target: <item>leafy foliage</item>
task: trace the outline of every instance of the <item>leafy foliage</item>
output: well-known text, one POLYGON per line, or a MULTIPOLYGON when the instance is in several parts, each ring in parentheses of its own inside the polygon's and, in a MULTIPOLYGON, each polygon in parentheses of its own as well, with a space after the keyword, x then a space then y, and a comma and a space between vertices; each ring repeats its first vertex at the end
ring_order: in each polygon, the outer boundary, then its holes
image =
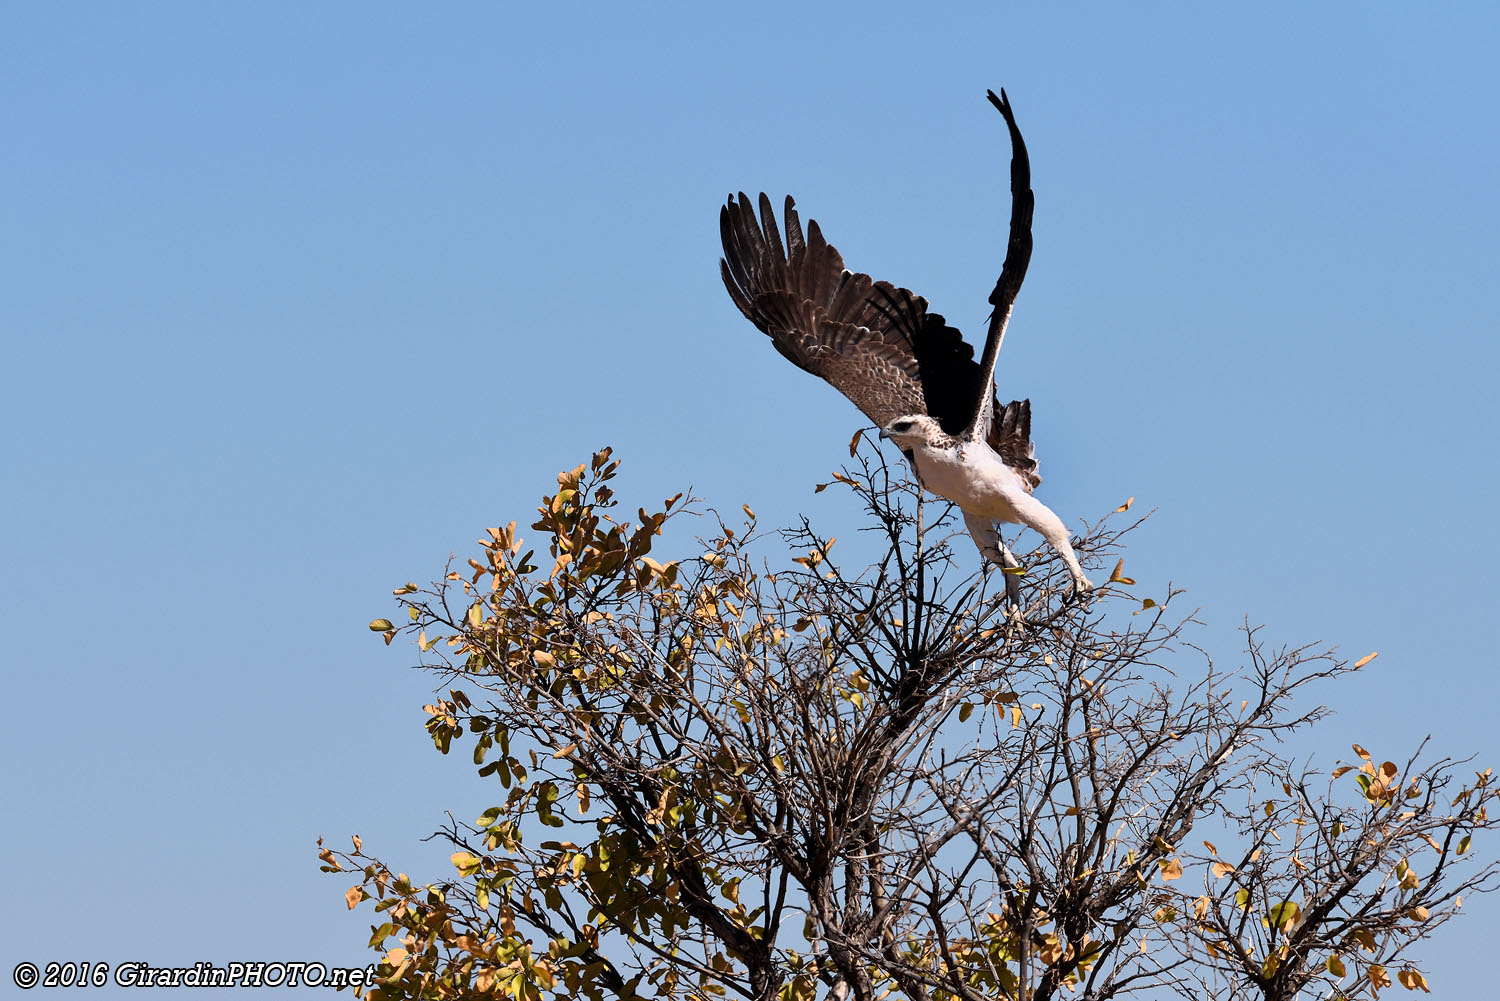
MULTIPOLYGON (((468 738, 474 767, 497 782, 496 802, 471 824, 449 823, 453 875, 421 886, 362 850, 319 852, 326 871, 357 873, 348 906, 374 902, 381 998, 694 998, 1045 999, 1066 991, 1102 998, 1173 988, 1188 996, 1291 998, 1313 988, 1333 997, 1371 996, 1389 985, 1428 989, 1403 953, 1453 914, 1463 893, 1491 888, 1497 865, 1468 853, 1473 835, 1489 829, 1490 773, 1459 783, 1454 762, 1373 763, 1335 770, 1322 787, 1278 755, 1278 741, 1325 714, 1292 705, 1303 686, 1360 668, 1309 648, 1269 651, 1248 628, 1244 666, 1225 672, 1184 637, 1192 616, 1171 617, 1176 592, 1139 599, 1120 562, 1093 604, 1068 603, 1065 574, 1050 551, 1032 554, 1025 609, 1008 609, 998 577, 964 577, 943 533, 950 522, 855 439, 852 467, 835 477, 865 504, 879 557, 851 573, 808 523, 778 536, 792 550, 773 571, 761 553, 772 540, 747 508, 733 526, 716 514, 699 556, 662 561, 652 553, 668 525, 695 507, 678 495, 632 519, 617 518, 610 451, 564 474, 538 509, 539 553, 510 526, 489 530, 478 555, 434 585, 396 589, 407 622, 372 621, 387 643, 404 630, 449 689, 427 708, 427 732, 445 756, 468 738), (1183 847, 1209 826, 1227 847, 1199 852, 1183 847)), ((1128 530, 1104 523, 1084 545, 1095 561, 1107 559, 1128 530)))

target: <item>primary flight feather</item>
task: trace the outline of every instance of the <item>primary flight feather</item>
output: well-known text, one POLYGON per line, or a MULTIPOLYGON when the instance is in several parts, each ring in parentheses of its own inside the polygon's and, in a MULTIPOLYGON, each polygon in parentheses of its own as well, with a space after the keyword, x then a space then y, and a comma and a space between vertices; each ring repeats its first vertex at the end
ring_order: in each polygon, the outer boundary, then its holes
MULTIPOLYGON (((783 243, 770 198, 761 193, 757 207, 743 192, 721 208, 722 278, 736 306, 790 361, 837 387, 903 450, 923 486, 955 503, 964 512, 966 524, 985 558, 1008 568, 1018 565, 993 525, 995 521, 1023 524, 1040 533, 1067 563, 1077 593, 1091 590, 1060 519, 1031 493, 1041 483, 1030 435, 1029 400, 999 404, 992 381, 1001 343, 1030 259, 1033 206, 1028 154, 1006 95, 987 94, 1007 123, 1013 151, 1011 165, 1012 209, 1006 258, 990 299, 992 311, 982 357, 918 295, 845 268, 839 252, 825 240, 816 222, 809 219, 805 236, 792 197, 785 198, 783 243)), ((1019 602, 1015 577, 1006 575, 1010 600, 1019 602)))

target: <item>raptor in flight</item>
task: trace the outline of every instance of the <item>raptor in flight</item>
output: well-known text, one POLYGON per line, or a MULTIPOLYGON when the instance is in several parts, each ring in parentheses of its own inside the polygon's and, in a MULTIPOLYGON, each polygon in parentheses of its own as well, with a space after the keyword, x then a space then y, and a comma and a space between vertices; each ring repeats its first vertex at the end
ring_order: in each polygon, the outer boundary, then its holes
MULTIPOLYGON (((1041 481, 1030 435, 1029 399, 1001 405, 992 385, 997 357, 1032 251, 1031 225, 1034 205, 1028 153, 1004 91, 987 96, 1006 120, 1012 145, 1011 180, 1012 203, 1008 246, 1000 276, 988 300, 993 307, 981 359, 976 363, 973 348, 921 296, 845 268, 839 252, 825 241, 816 222, 809 220, 805 238, 792 197, 785 198, 783 244, 769 197, 759 195, 760 220, 744 192, 721 208, 722 278, 735 305, 793 363, 829 382, 870 418, 906 454, 922 486, 956 504, 984 558, 1009 569, 1019 565, 994 526, 997 521, 1028 526, 1039 533, 1063 558, 1079 595, 1093 589, 1075 554, 1063 522, 1032 494, 1041 481)), ((1019 588, 1014 575, 1005 576, 1009 600, 1019 604, 1019 588)))

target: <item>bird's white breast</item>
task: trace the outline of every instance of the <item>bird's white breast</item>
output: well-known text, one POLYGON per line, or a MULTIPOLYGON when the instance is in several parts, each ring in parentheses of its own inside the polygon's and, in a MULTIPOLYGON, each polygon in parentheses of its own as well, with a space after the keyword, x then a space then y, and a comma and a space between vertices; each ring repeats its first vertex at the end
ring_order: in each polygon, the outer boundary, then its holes
POLYGON ((1020 523, 1014 500, 1027 494, 1024 480, 1018 473, 1006 465, 986 443, 964 443, 955 449, 939 449, 920 445, 912 450, 918 479, 925 488, 955 503, 965 512, 1011 523, 1020 523))

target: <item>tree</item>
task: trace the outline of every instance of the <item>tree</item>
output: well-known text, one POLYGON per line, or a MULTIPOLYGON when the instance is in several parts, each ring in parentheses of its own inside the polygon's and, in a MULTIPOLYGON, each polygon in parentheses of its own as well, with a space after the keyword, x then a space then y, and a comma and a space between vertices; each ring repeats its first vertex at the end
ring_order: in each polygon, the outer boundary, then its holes
MULTIPOLYGON (((433 744, 446 755, 468 735, 479 774, 496 778, 498 802, 470 824, 451 820, 438 833, 452 844, 453 875, 421 886, 362 849, 319 851, 325 870, 358 874, 347 903, 374 901, 381 998, 702 998, 970 1001, 1060 996, 1372 997, 1391 984, 1427 990, 1407 951, 1455 913, 1463 895, 1493 888, 1500 863, 1469 850, 1473 835, 1490 829, 1491 772, 1419 753, 1399 765, 1367 754, 1327 772, 1294 767, 1281 741, 1321 720, 1326 709, 1301 707, 1309 684, 1339 680, 1364 666, 1309 647, 1273 648, 1247 626, 1242 664, 1226 670, 1191 642, 1196 624, 1171 591, 1157 599, 1132 597, 1122 561, 1089 604, 1067 600, 1067 575, 1050 549, 1030 555, 1023 609, 1008 604, 998 574, 971 576, 947 544, 949 517, 856 436, 850 466, 834 478, 863 502, 878 558, 851 571, 810 523, 781 533, 763 531, 748 508, 731 522, 679 494, 633 520, 618 518, 610 451, 560 476, 533 526, 544 542, 530 549, 511 525, 488 530, 479 555, 425 589, 409 583, 395 592, 408 623, 372 622, 387 641, 408 632, 447 692, 426 708, 433 744), (652 554, 662 532, 691 512, 709 527, 701 555, 662 562, 652 554)), ((1116 558, 1132 523, 1126 505, 1089 531, 1082 547, 1096 564, 1116 558)))

